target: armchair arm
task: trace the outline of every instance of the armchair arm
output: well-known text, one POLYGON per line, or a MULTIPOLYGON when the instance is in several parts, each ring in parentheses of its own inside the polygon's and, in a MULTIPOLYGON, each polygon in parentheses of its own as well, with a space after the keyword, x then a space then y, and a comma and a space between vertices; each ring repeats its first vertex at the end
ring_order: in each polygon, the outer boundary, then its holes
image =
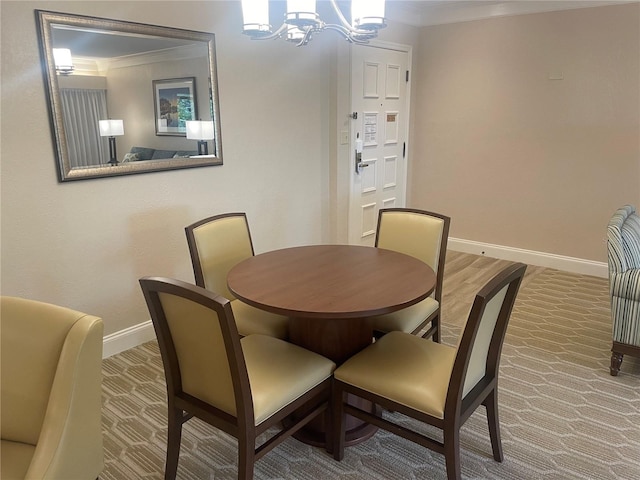
POLYGON ((611 273, 609 280, 610 293, 613 296, 624 298, 640 302, 640 269, 629 269, 621 273, 611 273))
POLYGON ((103 324, 100 318, 87 315, 76 322, 70 330, 64 343, 56 371, 49 401, 39 439, 26 478, 51 479, 96 479, 103 469, 103 451, 101 417, 101 368, 102 358, 103 324))

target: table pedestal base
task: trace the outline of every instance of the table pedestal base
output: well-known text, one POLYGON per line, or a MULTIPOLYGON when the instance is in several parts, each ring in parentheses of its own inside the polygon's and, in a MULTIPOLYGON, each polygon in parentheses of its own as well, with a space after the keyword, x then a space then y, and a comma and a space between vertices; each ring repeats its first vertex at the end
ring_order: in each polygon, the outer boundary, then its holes
MULTIPOLYGON (((292 436, 302 442, 313 446, 326 448, 327 444, 325 440, 326 434, 325 423, 327 412, 317 417, 304 427, 292 436)), ((379 428, 358 419, 347 415, 345 429, 345 446, 352 446, 367 440, 375 434, 379 428)), ((349 396, 349 402, 360 408, 367 410, 373 413, 375 407, 369 402, 356 397, 349 396)), ((376 408, 375 412, 381 414, 381 408, 376 408)))
POLYGON ((336 319, 314 318, 296 318, 289 320, 289 339, 291 343, 301 346, 332 360, 339 366, 351 357, 372 343, 373 333, 370 321, 365 318, 336 319))
MULTIPOLYGON (((291 343, 298 345, 329 358, 339 365, 372 343, 372 333, 371 323, 365 318, 336 319, 296 318, 289 321, 289 335, 291 343)), ((346 446, 354 445, 368 439, 377 431, 376 427, 354 417, 347 415, 346 420, 346 446)), ((312 421, 293 436, 299 440, 311 445, 325 447, 325 413, 312 421)), ((374 412, 374 406, 369 402, 353 396, 349 401, 360 408, 374 412)))

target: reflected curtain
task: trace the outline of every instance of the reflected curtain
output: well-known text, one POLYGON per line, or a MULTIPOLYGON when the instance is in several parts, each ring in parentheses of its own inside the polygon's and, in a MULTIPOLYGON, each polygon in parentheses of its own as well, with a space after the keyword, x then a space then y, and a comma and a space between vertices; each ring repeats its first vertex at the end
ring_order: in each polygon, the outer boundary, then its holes
POLYGON ((62 105, 63 119, 69 154, 70 167, 74 168, 104 164, 109 161, 108 138, 100 136, 98 124, 99 120, 108 118, 106 96, 106 90, 88 89, 61 89, 60 92, 62 105))

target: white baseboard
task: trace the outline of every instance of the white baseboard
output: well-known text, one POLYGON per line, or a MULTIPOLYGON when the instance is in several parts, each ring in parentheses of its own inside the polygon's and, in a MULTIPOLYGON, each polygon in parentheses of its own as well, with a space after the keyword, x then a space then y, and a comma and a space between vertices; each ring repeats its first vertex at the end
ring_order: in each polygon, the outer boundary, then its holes
POLYGON ((460 239, 450 237, 448 240, 448 248, 452 250, 467 253, 486 256, 499 259, 522 262, 528 264, 561 270, 579 274, 589 275, 606 278, 608 277, 608 267, 607 263, 581 259, 542 252, 528 250, 460 239))
POLYGON ((106 358, 156 338, 155 332, 151 320, 141 323, 106 336, 103 339, 103 358, 106 358))

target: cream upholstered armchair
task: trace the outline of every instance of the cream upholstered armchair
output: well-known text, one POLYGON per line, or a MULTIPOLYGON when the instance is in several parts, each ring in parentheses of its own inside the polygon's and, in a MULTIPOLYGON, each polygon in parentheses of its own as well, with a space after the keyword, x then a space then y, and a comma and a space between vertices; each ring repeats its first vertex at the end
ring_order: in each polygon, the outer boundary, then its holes
POLYGON ((100 318, 57 306, 30 300, 6 296, 0 298, 1 332, 1 446, 1 467, 0 475, 3 480, 24 479, 97 479, 103 467, 103 444, 101 428, 101 373, 103 324, 100 318))
POLYGON ((626 205, 616 211, 609 222, 607 236, 608 254, 609 284, 611 299, 611 310, 613 325, 613 339, 610 372, 614 377, 618 374, 624 354, 640 357, 640 218, 632 205, 626 205))

